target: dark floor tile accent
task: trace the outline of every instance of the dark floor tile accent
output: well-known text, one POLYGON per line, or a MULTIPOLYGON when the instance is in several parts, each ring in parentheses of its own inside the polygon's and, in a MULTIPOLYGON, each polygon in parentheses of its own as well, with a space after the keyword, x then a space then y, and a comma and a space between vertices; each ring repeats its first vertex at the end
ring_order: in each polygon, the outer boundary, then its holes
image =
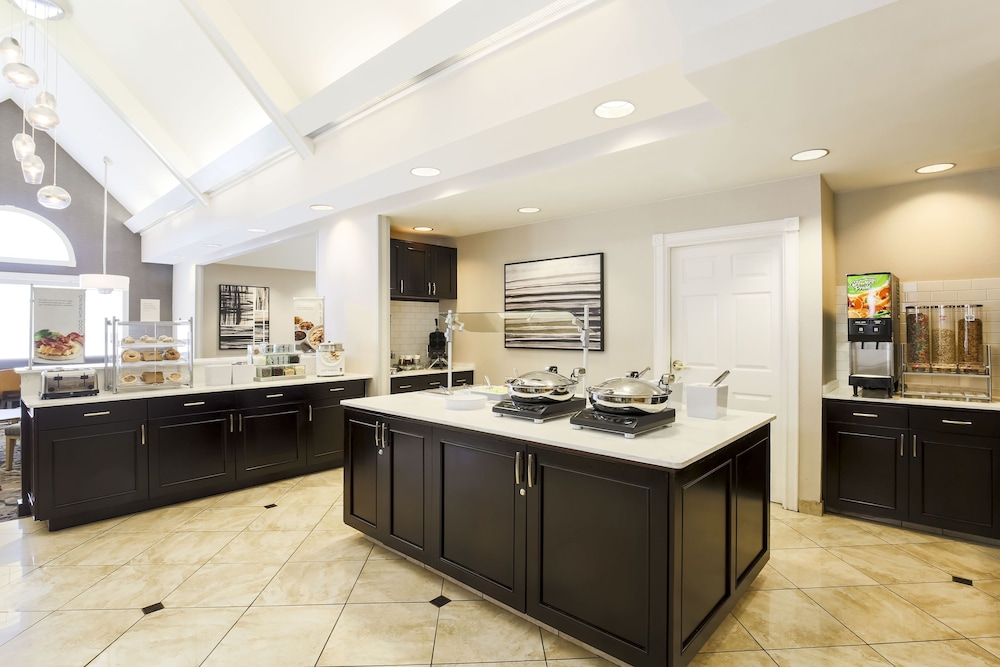
POLYGON ((269 509, 273 508, 277 506, 275 503, 273 503, 269 504, 264 506, 265 509, 269 509))
POLYGON ((148 614, 164 609, 162 602, 158 602, 143 608, 142 610, 144 614, 148 614))
POLYGON ((428 602, 433 605, 440 608, 452 601, 445 596, 442 595, 428 602))
POLYGON ((973 585, 973 580, 956 576, 952 577, 953 582, 971 586, 973 585))

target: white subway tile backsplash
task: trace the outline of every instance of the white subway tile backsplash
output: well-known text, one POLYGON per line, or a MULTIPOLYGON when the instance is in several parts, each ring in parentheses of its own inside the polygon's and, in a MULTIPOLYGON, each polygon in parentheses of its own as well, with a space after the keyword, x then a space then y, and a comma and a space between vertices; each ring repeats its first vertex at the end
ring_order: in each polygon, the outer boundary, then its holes
POLYGON ((971 281, 973 289, 1000 289, 1000 278, 990 278, 986 279, 974 279, 971 281))
MULTIPOLYGON (((844 285, 839 285, 835 287, 835 294, 838 296, 844 296, 846 304, 846 284, 844 285)), ((582 349, 582 343, 581 346, 582 349)))
POLYGON ((992 300, 993 299, 1000 300, 1000 289, 987 289, 987 298, 992 300))
POLYGON ((980 304, 985 300, 986 300, 987 294, 986 290, 978 289, 971 289, 959 291, 959 299, 967 303, 980 304))
POLYGON ((943 281, 919 281, 917 284, 918 291, 925 291, 929 292, 934 291, 940 291, 944 289, 943 281))
POLYGON ((912 292, 917 291, 917 282, 901 282, 900 285, 902 292, 912 292))
POLYGON ((943 282, 943 289, 955 291, 972 289, 971 280, 947 280, 943 282))
POLYGON ((953 302, 959 299, 957 291, 950 291, 942 290, 940 291, 933 291, 931 294, 931 300, 935 302, 953 302))

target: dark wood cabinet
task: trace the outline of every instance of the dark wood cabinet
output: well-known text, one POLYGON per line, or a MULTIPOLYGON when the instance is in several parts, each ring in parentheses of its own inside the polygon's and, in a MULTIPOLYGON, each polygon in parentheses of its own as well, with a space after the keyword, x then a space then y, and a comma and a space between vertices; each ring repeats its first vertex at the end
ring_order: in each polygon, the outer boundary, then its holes
POLYGON ((863 402, 827 400, 825 404, 824 502, 831 511, 910 523, 1000 539, 1000 415, 985 411, 917 406, 884 406, 863 402))
POLYGON ((410 420, 379 417, 348 410, 346 417, 346 438, 344 512, 345 523, 374 536, 388 546, 410 556, 422 558, 429 544, 430 506, 426 499, 430 486, 431 462, 431 426, 410 420))
POLYGON ((186 496, 201 491, 211 492, 220 484, 232 484, 236 481, 234 450, 232 443, 232 434, 234 426, 234 412, 229 411, 149 419, 149 463, 150 497, 160 497, 186 496))
POLYGON ((396 239, 390 239, 390 296, 395 299, 410 300, 428 300, 432 301, 457 298, 457 250, 454 248, 396 239))
MULTIPOLYGON (((447 372, 443 373, 433 373, 399 376, 390 377, 390 393, 395 394, 433 389, 447 386, 447 372)), ((453 371, 452 376, 452 383, 453 387, 471 386, 474 382, 474 371, 453 371)))
POLYGON ((365 396, 365 384, 363 380, 356 380, 330 385, 318 385, 308 388, 307 401, 306 456, 309 470, 337 467, 343 465, 344 447, 344 409, 341 405, 342 400, 365 396))
POLYGON ((237 416, 238 424, 236 452, 236 480, 248 480, 271 477, 280 473, 304 472, 306 465, 304 427, 306 420, 306 411, 302 403, 294 402, 240 410, 237 416))

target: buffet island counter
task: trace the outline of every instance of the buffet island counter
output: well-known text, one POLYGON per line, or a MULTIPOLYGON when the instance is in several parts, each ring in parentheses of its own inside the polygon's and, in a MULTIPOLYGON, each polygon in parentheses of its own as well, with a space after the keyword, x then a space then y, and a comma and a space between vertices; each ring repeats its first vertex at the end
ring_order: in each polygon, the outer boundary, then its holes
POLYGON ((343 465, 344 399, 365 396, 370 375, 352 374, 331 377, 275 378, 271 381, 201 386, 156 386, 128 392, 101 391, 95 395, 40 398, 39 369, 22 369, 22 500, 19 514, 48 522, 49 531, 247 487, 343 465))
POLYGON ((488 405, 456 410, 448 397, 431 391, 346 400, 344 521, 374 540, 445 575, 500 604, 621 663, 638 666, 687 664, 749 587, 769 559, 769 425, 774 415, 731 410, 718 420, 690 419, 681 408, 671 425, 629 439, 615 433, 574 429, 566 417, 542 422, 495 416, 488 405))

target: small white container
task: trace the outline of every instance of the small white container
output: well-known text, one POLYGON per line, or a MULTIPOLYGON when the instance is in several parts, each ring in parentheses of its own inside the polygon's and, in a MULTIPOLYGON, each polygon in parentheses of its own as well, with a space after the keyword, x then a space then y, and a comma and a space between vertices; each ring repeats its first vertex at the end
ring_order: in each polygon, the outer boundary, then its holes
POLYGON ((232 377, 231 378, 232 384, 248 384, 253 382, 254 378, 254 366, 250 364, 236 364, 231 366, 232 377))
POLYGON ((232 383, 232 373, 233 365, 207 365, 204 367, 205 375, 205 384, 211 386, 224 385, 228 385, 232 383))
POLYGON ((712 387, 704 383, 690 384, 685 388, 686 412, 688 417, 707 419, 717 419, 726 416, 728 399, 728 385, 723 385, 712 387))
POLYGON ((447 409, 460 410, 469 410, 482 408, 487 404, 487 397, 480 394, 474 394, 470 392, 460 392, 445 396, 445 406, 447 409))

